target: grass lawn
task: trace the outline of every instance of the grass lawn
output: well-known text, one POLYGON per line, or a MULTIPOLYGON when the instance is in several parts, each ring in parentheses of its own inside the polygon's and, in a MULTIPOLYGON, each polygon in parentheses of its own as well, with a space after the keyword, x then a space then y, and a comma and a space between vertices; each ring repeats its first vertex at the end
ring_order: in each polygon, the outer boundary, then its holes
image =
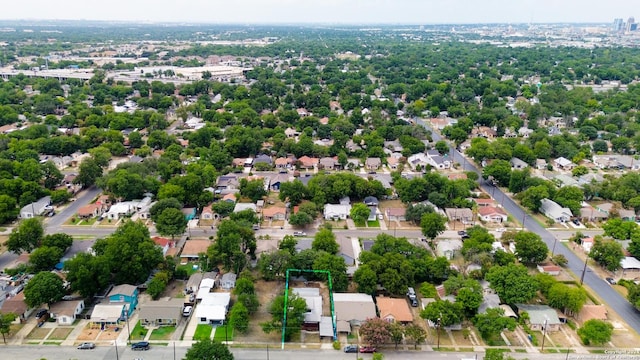
POLYGON ((48 338, 48 340, 65 340, 73 329, 74 328, 56 328, 51 334, 48 338))
POLYGON ((197 272, 198 269, 194 268, 193 266, 194 264, 197 265, 197 263, 186 263, 188 264, 180 265, 176 266, 176 269, 184 269, 185 272, 186 270, 187 275, 190 276, 194 273, 197 272))
POLYGON ((175 332, 175 326, 165 326, 154 330, 150 336, 150 340, 169 340, 174 332, 175 332))
POLYGON ((27 339, 44 339, 51 330, 50 328, 40 328, 36 327, 27 335, 27 339))
POLYGON ((223 341, 233 341, 233 328, 230 326, 224 325, 216 328, 216 331, 214 336, 214 340, 222 342, 223 341))
POLYGON ((212 326, 211 325, 203 324, 198 324, 197 327, 193 337, 193 340, 201 340, 210 339, 211 334, 212 330, 212 326))
POLYGON ((379 220, 376 220, 372 221, 368 221, 367 223, 369 228, 370 227, 380 227, 380 224, 379 220))
POLYGON ((60 346, 62 342, 63 341, 44 341, 43 344, 46 345, 55 345, 60 346))
MULTIPOLYGON (((143 340, 147 334, 148 330, 141 326, 140 322, 139 321, 131 331, 131 340, 143 340)), ((120 331, 125 331, 128 330, 124 328, 120 331)))
POLYGON ((85 219, 79 224, 77 225, 85 226, 89 226, 95 224, 97 220, 97 218, 87 218, 89 219, 85 219))

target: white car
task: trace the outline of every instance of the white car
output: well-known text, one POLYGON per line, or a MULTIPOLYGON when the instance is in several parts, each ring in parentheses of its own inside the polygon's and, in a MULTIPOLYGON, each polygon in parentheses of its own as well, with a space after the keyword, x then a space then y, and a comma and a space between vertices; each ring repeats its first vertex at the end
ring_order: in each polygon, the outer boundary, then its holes
POLYGON ((499 232, 504 232, 507 230, 503 227, 499 228, 498 228, 494 231, 499 232))
POLYGON ((306 233, 304 232, 297 231, 293 233, 294 236, 299 237, 306 236, 306 233))

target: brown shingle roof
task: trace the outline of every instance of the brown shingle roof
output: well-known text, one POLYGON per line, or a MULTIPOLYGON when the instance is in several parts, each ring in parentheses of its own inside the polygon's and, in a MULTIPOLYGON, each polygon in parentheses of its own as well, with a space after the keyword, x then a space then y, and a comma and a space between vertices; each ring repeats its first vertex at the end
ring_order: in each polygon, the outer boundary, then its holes
POLYGON ((392 317, 395 321, 400 322, 413 322, 413 316, 407 302, 404 298, 399 299, 397 298, 380 297, 376 297, 376 303, 380 314, 380 318, 384 319, 390 317, 392 317))
POLYGON ((201 253, 206 253, 208 248, 212 243, 210 240, 199 239, 201 240, 190 240, 186 241, 181 255, 184 257, 197 257, 201 253))

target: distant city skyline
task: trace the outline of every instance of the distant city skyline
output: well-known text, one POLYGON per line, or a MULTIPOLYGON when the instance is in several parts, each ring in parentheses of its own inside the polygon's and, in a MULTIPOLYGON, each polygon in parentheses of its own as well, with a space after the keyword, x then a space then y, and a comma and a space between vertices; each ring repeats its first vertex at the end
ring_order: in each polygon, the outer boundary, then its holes
POLYGON ((636 16, 635 11, 640 10, 639 0, 519 0, 297 0, 240 0, 232 1, 210 0, 113 0, 102 2, 79 0, 31 0, 14 2, 4 6, 0 15, 0 20, 38 19, 47 20, 94 20, 117 21, 217 23, 222 24, 237 23, 241 24, 302 23, 379 24, 424 24, 513 23, 612 23, 615 18, 627 18, 636 16))

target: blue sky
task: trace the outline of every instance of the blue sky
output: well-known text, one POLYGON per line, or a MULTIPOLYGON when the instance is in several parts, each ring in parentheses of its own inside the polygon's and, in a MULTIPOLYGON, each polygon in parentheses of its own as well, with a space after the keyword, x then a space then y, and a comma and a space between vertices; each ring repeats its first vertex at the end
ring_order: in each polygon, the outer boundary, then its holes
POLYGON ((235 23, 384 23, 429 24, 440 23, 496 23, 561 22, 612 22, 615 17, 626 19, 635 15, 640 21, 640 1, 636 0, 224 0, 97 0, 20 0, 5 4, 0 14, 0 19, 76 19, 99 20, 152 21, 235 23))

